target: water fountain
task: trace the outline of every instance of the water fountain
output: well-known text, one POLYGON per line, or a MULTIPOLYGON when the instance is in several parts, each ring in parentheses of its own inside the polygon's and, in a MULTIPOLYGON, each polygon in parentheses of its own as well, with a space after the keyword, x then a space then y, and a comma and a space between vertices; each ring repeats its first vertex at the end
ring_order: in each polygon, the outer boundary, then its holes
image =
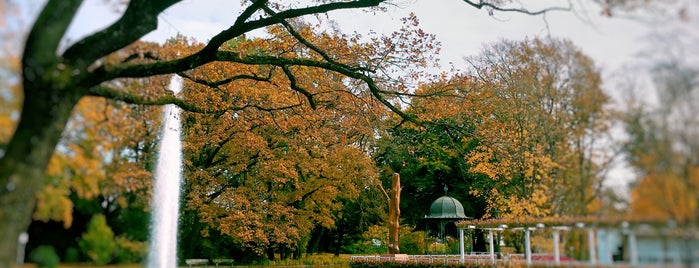
MULTIPOLYGON (((179 114, 180 110, 176 105, 171 104, 164 106, 162 137, 160 142, 158 160, 156 169, 152 203, 153 210, 151 218, 151 234, 148 261, 148 268, 170 268, 177 267, 177 233, 179 209, 180 188, 182 181, 182 152, 180 136, 181 130, 179 114)), ((182 88, 182 78, 174 74, 170 81, 169 87, 176 95, 182 88)))

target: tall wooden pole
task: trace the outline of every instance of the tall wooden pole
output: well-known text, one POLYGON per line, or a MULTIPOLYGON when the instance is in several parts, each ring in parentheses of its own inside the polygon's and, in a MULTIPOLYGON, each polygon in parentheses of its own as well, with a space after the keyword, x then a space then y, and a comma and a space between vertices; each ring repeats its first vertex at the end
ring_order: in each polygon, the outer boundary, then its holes
POLYGON ((392 177, 392 186, 390 195, 381 185, 380 188, 388 202, 388 230, 389 234, 388 241, 388 246, 389 254, 400 254, 399 245, 400 214, 400 194, 401 190, 400 183, 400 176, 398 173, 394 173, 392 177))

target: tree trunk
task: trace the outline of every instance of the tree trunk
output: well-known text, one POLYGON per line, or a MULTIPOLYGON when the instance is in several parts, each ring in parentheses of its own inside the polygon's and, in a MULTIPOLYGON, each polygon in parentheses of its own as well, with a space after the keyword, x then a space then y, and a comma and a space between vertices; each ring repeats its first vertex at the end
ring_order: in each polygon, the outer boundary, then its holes
POLYGON ((18 236, 28 228, 36 201, 35 196, 45 182, 45 176, 44 171, 70 116, 72 109, 79 99, 77 91, 66 92, 52 83, 34 83, 30 81, 24 81, 25 95, 21 119, 4 155, 0 160, 0 205, 3 209, 0 213, 0 267, 9 267, 15 262, 18 244, 18 236))
POLYGON ((267 256, 268 260, 273 261, 275 260, 275 253, 274 246, 270 245, 267 249, 267 256))
POLYGON ((391 196, 388 201, 389 203, 389 221, 388 225, 389 235, 389 242, 388 246, 389 254, 400 254, 399 245, 399 239, 400 217, 400 194, 401 190, 400 185, 400 176, 398 173, 394 173, 392 177, 392 185, 391 196))
POLYGON ((344 237, 344 225, 342 224, 341 223, 338 227, 338 237, 335 244, 335 249, 334 254, 336 257, 340 255, 340 253, 344 237))
POLYGON ((311 239, 308 245, 306 253, 306 256, 309 256, 319 251, 321 240, 325 234, 326 228, 318 226, 314 231, 311 237, 311 239))

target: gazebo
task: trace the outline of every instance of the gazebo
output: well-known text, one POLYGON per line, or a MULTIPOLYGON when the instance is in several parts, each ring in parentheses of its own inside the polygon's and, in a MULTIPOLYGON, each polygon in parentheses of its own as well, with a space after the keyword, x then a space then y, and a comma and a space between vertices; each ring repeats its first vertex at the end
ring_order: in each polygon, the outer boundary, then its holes
MULTIPOLYGON (((465 215, 463 205, 456 199, 446 195, 447 186, 445 189, 445 195, 440 197, 433 202, 430 207, 429 215, 425 215, 425 226, 426 230, 425 239, 429 237, 434 233, 439 243, 440 242, 445 243, 448 236, 457 238, 458 234, 455 223, 459 221, 471 219, 472 218, 465 215)), ((429 247, 426 247, 426 251, 429 251, 429 247)))

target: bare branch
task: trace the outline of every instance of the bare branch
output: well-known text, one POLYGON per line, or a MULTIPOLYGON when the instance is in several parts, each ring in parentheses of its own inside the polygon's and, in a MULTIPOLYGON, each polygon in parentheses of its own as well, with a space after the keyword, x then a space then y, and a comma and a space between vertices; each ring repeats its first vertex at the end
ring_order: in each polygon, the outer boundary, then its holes
POLYGON ((471 0, 462 0, 466 3, 478 9, 486 8, 491 10, 488 11, 492 16, 492 10, 506 12, 512 12, 521 13, 529 15, 539 15, 544 14, 548 12, 555 11, 572 11, 572 6, 569 2, 569 7, 551 7, 539 10, 533 11, 523 8, 507 8, 501 7, 495 4, 481 0, 477 3, 471 0))
POLYGON ((222 85, 224 85, 232 82, 238 80, 246 79, 251 80, 262 82, 271 82, 272 71, 270 71, 266 77, 261 77, 261 76, 241 74, 242 75, 236 75, 222 80, 216 81, 210 81, 203 79, 196 78, 189 75, 184 72, 179 72, 178 75, 195 83, 203 85, 209 87, 214 88, 218 88, 222 85))
POLYGON ((125 58, 122 62, 123 63, 127 63, 137 59, 146 59, 155 60, 159 60, 161 59, 152 53, 154 52, 152 52, 148 51, 150 52, 140 53, 142 52, 132 54, 125 58))
POLYGON ((314 111, 317 107, 317 105, 311 93, 297 84, 296 79, 293 73, 292 73, 287 65, 280 66, 288 78, 289 80, 291 89, 295 91, 299 92, 305 96, 308 100, 311 107, 314 111))
POLYGON ((195 103, 190 103, 184 100, 178 98, 173 95, 163 95, 156 98, 152 98, 141 96, 120 90, 115 89, 105 86, 98 86, 91 88, 88 95, 93 96, 97 96, 120 101, 131 104, 148 105, 159 105, 174 104, 187 111, 199 113, 218 114, 222 114, 223 112, 231 110, 236 111, 245 109, 248 106, 236 107, 231 106, 225 109, 216 110, 203 108, 195 103))
MULTIPOLYGON (((272 16, 242 23, 243 20, 238 21, 232 26, 213 37, 206 46, 202 49, 201 53, 206 54, 213 53, 225 42, 244 33, 276 24, 281 22, 287 19, 300 17, 308 15, 324 13, 335 10, 348 9, 353 9, 378 6, 386 0, 354 0, 356 1, 326 3, 315 6, 295 9, 291 9, 276 13, 272 16)), ((253 3, 248 9, 254 9, 253 12, 262 7, 267 1, 261 0, 253 3)))
POLYGON ((91 88, 87 95, 107 98, 131 104, 146 105, 159 105, 174 104, 186 111, 190 112, 220 115, 229 111, 240 111, 251 108, 267 112, 283 110, 295 108, 304 104, 300 103, 292 104, 278 107, 266 107, 255 104, 247 104, 243 106, 232 106, 222 109, 207 109, 201 108, 199 104, 189 102, 178 98, 173 95, 168 95, 160 96, 155 99, 137 95, 104 86, 99 86, 91 88))

